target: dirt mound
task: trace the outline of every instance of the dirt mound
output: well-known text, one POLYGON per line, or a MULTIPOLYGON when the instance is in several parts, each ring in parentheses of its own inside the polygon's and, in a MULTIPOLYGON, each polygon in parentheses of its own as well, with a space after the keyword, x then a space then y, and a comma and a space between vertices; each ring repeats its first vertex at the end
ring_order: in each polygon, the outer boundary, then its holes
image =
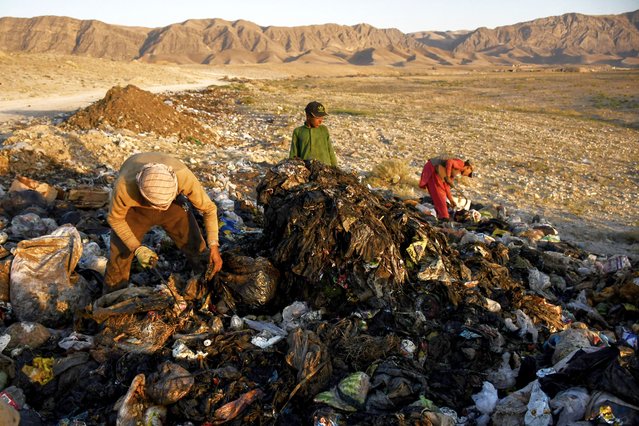
POLYGON ((129 130, 137 133, 148 132, 163 136, 177 136, 182 140, 191 140, 196 139, 202 142, 209 142, 213 140, 213 134, 193 118, 181 113, 170 105, 164 102, 161 96, 140 89, 132 84, 123 88, 118 86, 113 87, 106 93, 105 97, 86 108, 79 111, 68 119, 67 125, 76 128, 87 130, 98 128, 103 129, 109 127, 129 130))

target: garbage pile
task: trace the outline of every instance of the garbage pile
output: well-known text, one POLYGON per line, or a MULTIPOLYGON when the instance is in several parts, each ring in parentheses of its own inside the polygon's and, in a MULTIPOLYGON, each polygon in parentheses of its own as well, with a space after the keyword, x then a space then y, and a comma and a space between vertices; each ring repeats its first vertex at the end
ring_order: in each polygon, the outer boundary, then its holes
MULTIPOLYGON (((372 306, 393 305, 394 296, 408 280, 407 271, 402 251, 408 248, 416 256, 442 257, 445 245, 431 227, 419 220, 400 203, 380 197, 360 185, 356 177, 314 161, 305 164, 302 160, 284 161, 269 171, 257 188, 258 202, 264 206, 265 226, 265 239, 273 245, 270 256, 277 266, 292 273, 292 282, 298 277, 305 280, 300 284, 303 288, 328 286, 345 291, 338 296, 340 305, 345 299, 358 303, 369 301, 372 306), (419 245, 411 244, 413 240, 422 241, 419 245)), ((451 270, 459 276, 459 265, 451 265, 451 270)), ((328 292, 320 291, 323 296, 328 292)))
POLYGON ((47 185, 10 190, 0 198, 0 313, 0 421, 7 424, 52 424, 57 425, 136 424, 214 425, 222 424, 403 425, 414 424, 463 425, 637 424, 639 420, 639 363, 637 358, 639 323, 639 272, 636 262, 622 256, 603 259, 559 240, 551 225, 540 219, 531 225, 490 206, 475 206, 444 227, 415 206, 361 185, 355 176, 313 161, 286 160, 270 168, 257 186, 256 208, 247 208, 217 194, 224 268, 211 283, 189 270, 184 257, 159 228, 149 233, 144 240, 160 254, 158 271, 134 270, 130 287, 102 296, 101 282, 109 244, 104 207, 88 206, 66 196, 45 197, 47 185), (261 229, 249 228, 246 224, 263 224, 261 229))

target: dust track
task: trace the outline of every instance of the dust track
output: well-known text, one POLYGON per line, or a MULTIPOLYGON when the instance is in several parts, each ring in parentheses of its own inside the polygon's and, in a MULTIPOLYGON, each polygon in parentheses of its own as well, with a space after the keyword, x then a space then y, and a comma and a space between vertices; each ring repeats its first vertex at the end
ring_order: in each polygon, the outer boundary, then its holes
MULTIPOLYGON (((52 95, 41 97, 33 97, 0 101, 0 122, 38 117, 53 117, 58 114, 71 112, 89 105, 104 97, 105 93, 110 87, 85 91, 69 95, 52 95)), ((174 92, 188 90, 196 90, 212 85, 217 85, 226 84, 223 80, 216 79, 206 80, 197 83, 164 85, 143 85, 139 88, 155 93, 168 92, 174 92)))

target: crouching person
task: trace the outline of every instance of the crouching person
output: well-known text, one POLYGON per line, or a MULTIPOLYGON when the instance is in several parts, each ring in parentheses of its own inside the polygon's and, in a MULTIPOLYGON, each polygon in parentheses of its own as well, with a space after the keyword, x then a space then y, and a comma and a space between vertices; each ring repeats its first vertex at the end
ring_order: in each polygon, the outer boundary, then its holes
POLYGON ((453 211, 457 208, 457 203, 451 192, 451 187, 454 187, 454 181, 456 177, 460 175, 468 177, 472 177, 474 168, 473 163, 469 160, 464 161, 457 158, 446 158, 438 157, 429 159, 425 165, 422 172, 419 187, 428 190, 433 202, 437 217, 440 221, 450 221, 450 216, 446 202, 449 201, 453 211))
POLYGON ((219 250, 217 209, 193 173, 179 160, 167 154, 153 152, 136 154, 127 159, 122 165, 112 193, 107 220, 111 227, 110 240, 110 255, 105 274, 105 294, 126 287, 129 281, 130 269, 134 255, 143 268, 153 267, 159 258, 151 248, 142 245, 143 236, 154 226, 161 226, 176 244, 186 255, 193 268, 197 271, 202 263, 202 257, 209 257, 205 278, 210 279, 222 268, 222 261, 219 250), (202 212, 206 234, 206 243, 203 237, 190 206, 202 212))

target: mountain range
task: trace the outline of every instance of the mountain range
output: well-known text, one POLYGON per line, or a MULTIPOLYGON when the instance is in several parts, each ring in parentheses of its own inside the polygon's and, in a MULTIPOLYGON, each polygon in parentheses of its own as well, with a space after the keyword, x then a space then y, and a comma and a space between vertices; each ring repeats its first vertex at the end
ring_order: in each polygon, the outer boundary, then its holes
POLYGON ((567 64, 639 67, 639 10, 617 15, 594 16, 572 13, 539 19, 491 29, 483 27, 472 31, 425 31, 407 34, 395 29, 379 29, 367 24, 349 26, 332 24, 290 27, 261 26, 245 20, 229 21, 218 19, 193 19, 159 28, 150 28, 113 25, 95 20, 80 20, 66 17, 44 16, 29 18, 0 17, 0 51, 81 55, 116 60, 184 64, 300 63, 321 64, 386 65, 399 67, 453 65, 517 65, 528 64, 551 65, 567 64))

